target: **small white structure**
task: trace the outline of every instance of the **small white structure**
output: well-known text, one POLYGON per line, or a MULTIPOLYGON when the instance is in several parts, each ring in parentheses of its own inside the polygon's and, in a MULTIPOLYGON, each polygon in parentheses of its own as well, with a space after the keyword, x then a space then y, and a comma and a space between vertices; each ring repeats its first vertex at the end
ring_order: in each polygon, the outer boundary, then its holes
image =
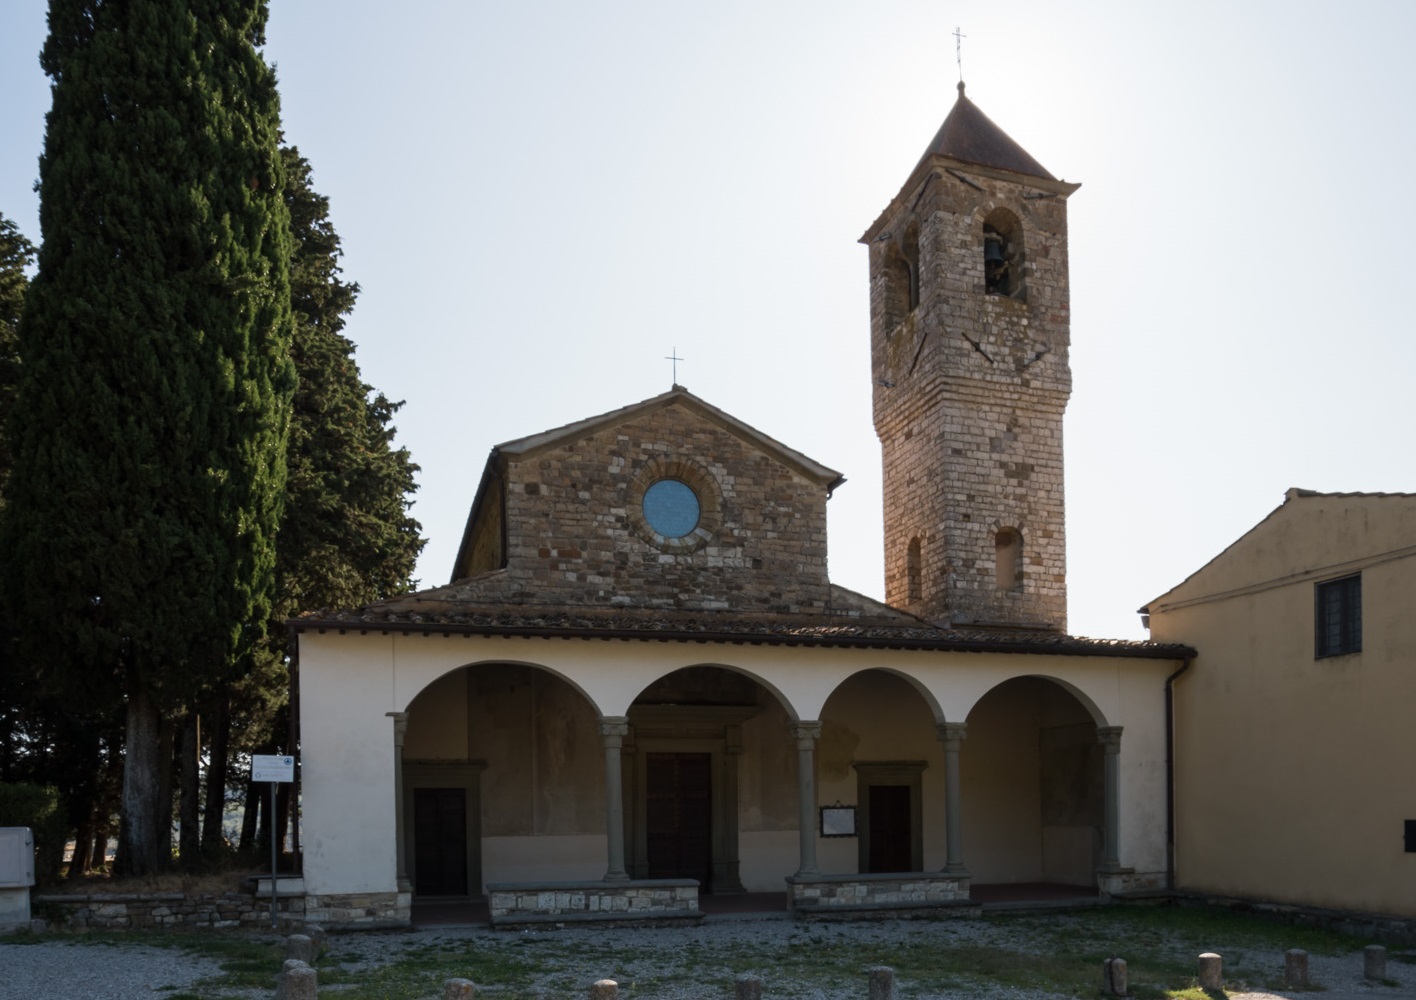
POLYGON ((34 846, 32 834, 28 827, 2 827, 0 831, 0 934, 29 928, 31 919, 30 890, 35 883, 34 846))

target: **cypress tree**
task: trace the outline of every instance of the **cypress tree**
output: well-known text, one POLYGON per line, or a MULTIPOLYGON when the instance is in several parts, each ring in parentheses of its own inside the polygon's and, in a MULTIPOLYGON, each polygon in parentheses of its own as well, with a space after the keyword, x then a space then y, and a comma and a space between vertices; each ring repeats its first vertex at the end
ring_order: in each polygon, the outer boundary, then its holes
POLYGON ((20 329, 22 370, 12 426, 15 461, 0 539, 0 589, 23 656, 47 686, 126 706, 126 730, 119 863, 125 873, 142 874, 159 867, 171 847, 159 806, 159 727, 227 675, 259 638, 273 599, 276 531, 283 504, 286 438, 295 377, 290 357, 289 238, 275 76, 259 54, 266 17, 264 0, 52 0, 41 64, 53 82, 40 175, 42 242, 20 329))
MULTIPOLYGON (((241 700, 214 705, 213 719, 229 718, 231 708, 245 718, 258 718, 284 695, 251 682, 264 678, 268 684, 286 680, 283 664, 288 653, 283 623, 303 610, 331 607, 354 607, 411 590, 416 559, 423 546, 419 523, 407 512, 418 469, 405 448, 394 448, 392 418, 400 406, 364 382, 355 359, 355 346, 342 332, 360 288, 342 279, 340 238, 330 219, 328 199, 313 188, 311 166, 295 148, 283 149, 293 241, 291 295, 294 320, 292 355, 299 378, 287 455, 288 470, 286 508, 277 546, 276 591, 267 638, 250 678, 231 694, 241 700)), ((225 754, 218 754, 214 743, 209 772, 204 844, 214 846, 225 777, 225 754)), ((247 751, 263 745, 270 753, 271 727, 259 726, 245 734, 247 751)), ((292 743, 280 718, 274 719, 277 744, 292 743)))
POLYGON ((18 328, 28 281, 26 269, 33 259, 34 248, 12 221, 0 214, 0 507, 4 504, 5 484, 12 462, 7 427, 19 374, 18 328))

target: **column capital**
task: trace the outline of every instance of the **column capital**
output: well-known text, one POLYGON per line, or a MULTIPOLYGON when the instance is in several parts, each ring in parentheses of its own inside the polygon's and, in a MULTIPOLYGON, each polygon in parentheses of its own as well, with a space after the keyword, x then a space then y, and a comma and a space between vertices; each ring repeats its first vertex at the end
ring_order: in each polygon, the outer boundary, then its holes
POLYGON ((1097 727, 1097 740, 1103 747, 1106 753, 1110 754, 1119 753, 1121 737, 1124 727, 1118 726, 1097 727))
POLYGON ((389 712, 385 715, 393 720, 394 728, 394 741, 396 746, 402 747, 407 730, 409 717, 407 712, 389 712))
POLYGON ((938 739, 946 744, 946 749, 958 749, 958 744, 967 738, 967 724, 962 722, 943 722, 936 725, 938 739))
POLYGON ((627 717, 603 716, 598 721, 598 729, 605 747, 621 747, 623 739, 628 735, 629 729, 627 717))
POLYGON ((791 735, 797 742, 797 750, 813 750, 822 733, 822 723, 818 721, 798 721, 789 724, 791 735))

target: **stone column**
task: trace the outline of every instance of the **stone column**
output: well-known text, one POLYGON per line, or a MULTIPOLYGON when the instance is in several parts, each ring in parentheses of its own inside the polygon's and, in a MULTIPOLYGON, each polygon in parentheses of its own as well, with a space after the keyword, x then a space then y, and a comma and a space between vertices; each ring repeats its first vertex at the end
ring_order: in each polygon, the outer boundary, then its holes
POLYGON ((1097 735, 1104 751, 1104 853, 1103 870, 1114 872, 1121 869, 1119 854, 1119 750, 1123 727, 1098 727, 1097 735))
POLYGON ((745 892, 740 876, 738 817, 738 764, 742 749, 740 725, 731 724, 724 727, 724 752, 721 759, 721 782, 714 787, 716 820, 714 825, 718 832, 713 837, 713 884, 715 893, 745 892))
POLYGON ((791 733, 796 742, 798 754, 799 827, 800 861, 797 877, 819 874, 816 855, 816 782, 815 751, 816 743, 821 734, 822 727, 820 721, 808 721, 791 723, 791 733))
POLYGON ((962 809, 961 802, 960 753, 961 745, 966 736, 966 723, 942 723, 937 726, 939 739, 943 742, 945 754, 946 810, 946 865, 943 873, 963 876, 968 874, 962 858, 962 809))
POLYGON ((628 735, 628 721, 626 717, 615 717, 605 716, 599 720, 599 729, 605 752, 605 765, 606 819, 608 866, 604 881, 620 882, 629 880, 624 861, 624 820, 621 759, 624 738, 628 735))
POLYGON ((396 866, 397 890, 401 893, 408 893, 412 891, 412 885, 407 872, 406 822, 405 814, 406 810, 403 773, 403 753, 409 714, 405 712, 390 712, 386 715, 393 719, 394 737, 394 763, 396 818, 396 866))

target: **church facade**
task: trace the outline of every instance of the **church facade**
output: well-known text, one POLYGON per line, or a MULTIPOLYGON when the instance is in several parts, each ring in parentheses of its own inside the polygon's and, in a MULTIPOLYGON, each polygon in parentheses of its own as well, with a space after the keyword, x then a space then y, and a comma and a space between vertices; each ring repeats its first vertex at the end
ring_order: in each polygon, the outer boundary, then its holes
POLYGON ((861 240, 869 246, 875 424, 884 456, 886 604, 832 585, 827 574, 826 502, 843 477, 678 386, 654 398, 492 449, 448 585, 358 609, 306 614, 292 623, 299 637, 303 869, 308 915, 331 924, 407 921, 413 900, 487 898, 493 923, 620 919, 695 920, 701 896, 779 891, 798 914, 861 910, 968 910, 979 884, 1055 884, 1115 894, 1165 887, 1170 863, 1166 685, 1194 652, 1184 645, 1083 639, 1067 635, 1061 420, 1069 392, 1066 197, 1077 187, 1055 179, 969 102, 962 89, 953 110, 901 190, 861 240))

